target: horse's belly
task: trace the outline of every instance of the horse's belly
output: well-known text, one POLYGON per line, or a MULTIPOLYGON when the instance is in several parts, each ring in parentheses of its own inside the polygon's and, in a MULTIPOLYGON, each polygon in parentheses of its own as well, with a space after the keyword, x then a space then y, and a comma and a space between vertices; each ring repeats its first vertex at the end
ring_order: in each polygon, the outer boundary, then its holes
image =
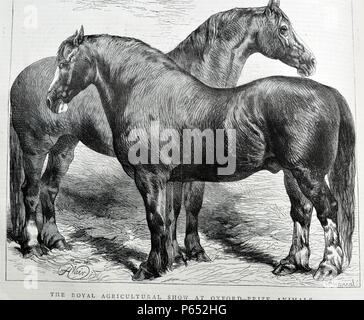
POLYGON ((223 167, 214 165, 183 165, 185 166, 180 166, 174 169, 172 172, 170 180, 172 181, 189 182, 195 181, 212 182, 230 182, 242 180, 247 178, 260 170, 256 169, 250 169, 244 168, 244 169, 237 167, 235 170, 231 171, 227 167, 223 167))

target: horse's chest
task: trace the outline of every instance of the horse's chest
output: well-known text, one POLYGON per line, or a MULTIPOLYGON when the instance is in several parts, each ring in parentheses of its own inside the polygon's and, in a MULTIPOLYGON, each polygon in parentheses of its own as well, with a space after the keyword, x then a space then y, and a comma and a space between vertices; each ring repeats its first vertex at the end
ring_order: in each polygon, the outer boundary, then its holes
POLYGON ((113 134, 114 146, 114 150, 118 158, 127 158, 128 151, 133 144, 134 140, 132 134, 126 132, 122 132, 122 133, 113 134))

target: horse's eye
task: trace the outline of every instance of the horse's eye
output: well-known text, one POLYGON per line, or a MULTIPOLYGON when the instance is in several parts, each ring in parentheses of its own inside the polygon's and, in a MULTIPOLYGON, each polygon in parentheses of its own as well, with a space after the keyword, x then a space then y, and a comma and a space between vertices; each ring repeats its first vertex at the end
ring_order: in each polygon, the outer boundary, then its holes
POLYGON ((285 36, 286 34, 287 36, 288 31, 288 27, 285 25, 284 25, 280 27, 280 33, 285 36))
POLYGON ((62 62, 59 64, 59 68, 62 69, 66 67, 66 63, 62 62))

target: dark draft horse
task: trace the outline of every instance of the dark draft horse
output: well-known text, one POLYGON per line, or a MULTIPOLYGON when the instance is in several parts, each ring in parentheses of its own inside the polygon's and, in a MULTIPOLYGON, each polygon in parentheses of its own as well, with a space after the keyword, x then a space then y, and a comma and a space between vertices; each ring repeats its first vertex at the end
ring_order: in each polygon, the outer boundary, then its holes
MULTIPOLYGON (((300 190, 313 205, 324 230, 325 246, 323 259, 315 275, 315 279, 327 279, 340 274, 350 262, 351 258, 355 200, 355 136, 354 123, 348 104, 337 90, 308 79, 277 76, 258 80, 237 88, 229 89, 210 88, 184 71, 166 55, 138 40, 108 35, 84 35, 82 26, 80 31, 66 40, 60 45, 57 56, 58 68, 47 95, 47 106, 56 113, 59 106, 70 102, 91 84, 95 85, 100 95, 102 105, 112 131, 114 152, 126 173, 133 178, 145 204, 147 220, 151 235, 151 250, 147 261, 142 264, 134 276, 135 280, 157 277, 172 267, 175 253, 172 244, 171 215, 168 208, 167 184, 174 181, 185 182, 197 181, 216 182, 227 182, 241 180, 264 169, 276 173, 282 169, 292 179, 288 189, 300 190), (149 153, 151 148, 151 124, 154 120, 159 122, 161 131, 172 128, 178 135, 179 141, 183 141, 183 133, 185 129, 234 131, 236 135, 236 171, 230 175, 219 175, 219 169, 224 168, 215 160, 214 164, 185 164, 181 158, 179 163, 135 164, 129 160, 129 151, 135 142, 131 141, 129 135, 135 128, 148 132, 143 138, 149 153), (328 176, 330 187, 324 179, 328 176)), ((310 207, 292 212, 295 237, 288 259, 283 259, 274 272, 281 274, 309 269, 309 229, 311 217, 310 207)), ((290 201, 301 203, 302 196, 292 192, 290 201)), ((181 148, 177 140, 172 139, 172 148, 181 148)), ((224 139, 224 150, 228 150, 228 141, 224 139)))
MULTIPOLYGON (((38 240, 42 249, 40 254, 54 248, 61 249, 69 247, 64 238, 58 231, 54 204, 61 182, 73 160, 74 150, 79 141, 95 151, 110 156, 114 156, 112 133, 102 107, 98 92, 94 86, 90 86, 70 103, 68 111, 55 115, 50 112, 45 103, 46 94, 57 67, 56 57, 49 57, 36 62, 24 70, 16 79, 11 90, 11 109, 12 117, 11 140, 11 206, 13 229, 13 236, 21 246, 22 252, 26 255, 40 248, 33 246, 26 227, 33 215, 39 232, 38 240), (47 153, 49 156, 46 170, 41 177, 41 172, 47 153), (23 203, 25 197, 25 210, 23 203)), ((167 55, 183 69, 208 85, 221 88, 236 86, 245 63, 249 56, 255 53, 260 53, 272 59, 278 59, 290 66, 296 68, 301 75, 309 76, 314 70, 316 62, 313 55, 297 37, 288 18, 279 7, 279 1, 270 1, 267 7, 234 9, 212 16, 175 49, 167 55)), ((167 193, 173 193, 173 204, 167 208, 173 211, 175 217, 172 222, 173 232, 173 245, 180 258, 183 253, 179 248, 176 237, 176 223, 183 201, 186 209, 187 221, 185 244, 187 259, 209 260, 200 243, 198 232, 198 214, 202 205, 204 186, 204 182, 188 182, 184 184, 184 202, 182 198, 182 184, 176 181, 167 193)), ((287 190, 292 199, 292 210, 298 214, 302 211, 310 212, 312 206, 304 197, 290 176, 286 174, 287 190)), ((66 111, 62 109, 57 112, 66 111)))

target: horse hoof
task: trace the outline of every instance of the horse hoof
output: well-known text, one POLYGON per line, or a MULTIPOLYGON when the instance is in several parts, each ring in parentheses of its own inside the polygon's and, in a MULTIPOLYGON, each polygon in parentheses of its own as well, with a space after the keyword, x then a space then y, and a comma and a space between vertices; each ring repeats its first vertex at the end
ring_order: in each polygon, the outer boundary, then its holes
POLYGON ((286 262, 282 263, 282 262, 273 270, 273 274, 277 276, 283 276, 290 275, 296 272, 297 271, 297 267, 294 264, 286 262))
POLYGON ((10 236, 13 241, 20 245, 27 243, 28 239, 24 239, 24 231, 14 230, 10 236))
POLYGON ((27 248, 23 248, 20 250, 22 254, 24 259, 28 259, 34 256, 35 255, 34 248, 30 247, 25 247, 27 248))
POLYGON ((314 278, 316 281, 320 281, 331 280, 338 276, 339 273, 335 266, 325 264, 321 264, 319 268, 316 272, 314 276, 314 278))
POLYGON ((174 263, 176 265, 184 264, 186 267, 188 264, 188 260, 186 254, 184 252, 180 252, 179 254, 175 256, 174 263))
POLYGON ((50 249, 45 246, 46 245, 40 244, 38 249, 41 253, 41 255, 47 255, 49 253, 50 249))
POLYGON ((210 262, 212 261, 204 251, 203 252, 199 252, 196 257, 196 261, 199 262, 210 262))
POLYGON ((158 277, 160 277, 160 275, 156 275, 152 272, 148 270, 147 265, 146 263, 142 263, 139 268, 139 269, 134 275, 132 278, 133 281, 137 281, 152 280, 158 277))
POLYGON ((208 256, 204 250, 202 250, 200 251, 188 254, 187 255, 190 260, 196 260, 198 262, 211 262, 211 260, 208 256))
POLYGON ((178 265, 183 264, 186 266, 188 261, 186 254, 182 248, 178 246, 176 250, 175 248, 174 264, 178 265))
POLYGON ((21 249, 22 254, 25 259, 28 259, 34 256, 36 257, 40 257, 47 254, 49 250, 44 246, 40 245, 36 245, 38 246, 26 247, 21 249))
POLYGON ((65 241, 64 239, 61 239, 57 241, 51 246, 51 249, 56 249, 61 251, 65 251, 72 250, 72 246, 65 241))

